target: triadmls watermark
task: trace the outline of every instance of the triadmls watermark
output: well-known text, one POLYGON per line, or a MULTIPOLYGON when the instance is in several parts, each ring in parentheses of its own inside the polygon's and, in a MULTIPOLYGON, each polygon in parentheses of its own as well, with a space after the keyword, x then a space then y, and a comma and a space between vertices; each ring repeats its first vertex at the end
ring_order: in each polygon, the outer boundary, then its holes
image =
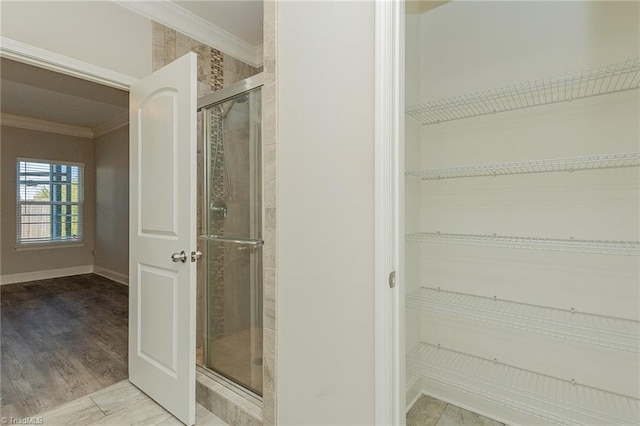
POLYGON ((44 418, 39 416, 37 417, 0 417, 0 423, 4 425, 40 425, 44 424, 44 418))

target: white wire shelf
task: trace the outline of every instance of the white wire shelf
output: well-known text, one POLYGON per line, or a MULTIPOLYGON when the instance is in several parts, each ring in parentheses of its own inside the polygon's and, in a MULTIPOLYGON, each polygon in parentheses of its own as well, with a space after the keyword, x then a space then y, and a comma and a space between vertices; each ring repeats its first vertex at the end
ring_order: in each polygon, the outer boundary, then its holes
POLYGON ((585 170, 635 167, 640 166, 640 152, 625 153, 552 159, 533 160, 514 162, 487 164, 424 170, 411 171, 405 172, 407 176, 419 177, 425 180, 432 180, 456 178, 477 177, 536 173, 559 172, 569 172, 585 170))
POLYGON ((579 240, 575 239, 562 239, 540 238, 509 236, 466 234, 431 232, 421 232, 405 234, 405 240, 409 242, 444 244, 455 245, 464 245, 486 247, 507 248, 565 252, 613 255, 640 256, 640 242, 634 241, 579 240))
POLYGON ((425 287, 422 287, 407 295, 407 306, 428 312, 481 322, 544 335, 601 346, 623 351, 638 353, 640 341, 640 321, 540 306, 515 302, 496 298, 492 298, 425 287))
POLYGON ((407 368, 409 373, 421 377, 428 384, 432 382, 553 423, 564 425, 637 425, 640 421, 640 400, 634 398, 579 384, 572 381, 549 376, 490 360, 451 350, 423 342, 407 354, 407 368))
POLYGON ((640 57, 612 64, 594 67, 577 72, 573 72, 474 93, 435 101, 407 107, 405 114, 415 119, 422 125, 426 125, 491 114, 550 104, 630 90, 640 87, 640 57))

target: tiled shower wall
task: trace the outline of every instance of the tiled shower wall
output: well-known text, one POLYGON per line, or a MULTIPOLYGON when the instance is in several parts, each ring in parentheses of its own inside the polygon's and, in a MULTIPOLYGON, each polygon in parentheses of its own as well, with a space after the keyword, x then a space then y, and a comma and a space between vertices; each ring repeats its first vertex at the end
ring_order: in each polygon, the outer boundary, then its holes
POLYGON ((153 72, 189 52, 195 52, 198 56, 198 96, 200 97, 256 74, 262 71, 262 67, 256 68, 214 48, 203 44, 157 22, 153 22, 152 53, 152 60, 153 72))
MULTIPOLYGON (((264 343, 263 420, 264 424, 275 424, 275 288, 276 284, 275 271, 276 260, 275 227, 276 179, 275 132, 269 131, 273 124, 269 117, 275 113, 275 105, 272 101, 275 90, 275 70, 266 67, 268 81, 272 81, 263 88, 263 159, 264 201, 263 236, 265 240, 263 281, 264 289, 264 343)), ((153 37, 152 62, 154 71, 189 52, 195 52, 198 56, 198 96, 200 97, 261 72, 262 68, 256 68, 161 24, 153 22, 153 37)), ((198 267, 197 312, 197 346, 201 351, 203 338, 204 310, 204 269, 200 263, 198 267)), ((202 231, 202 186, 203 178, 202 173, 204 160, 203 149, 203 139, 199 133, 197 150, 198 170, 198 232, 202 231)), ((198 133, 202 131, 202 113, 198 113, 198 133)), ((268 44, 265 39, 265 51, 268 44)), ((199 364, 202 360, 200 351, 199 364)))
POLYGON ((278 261, 277 236, 278 173, 277 164, 277 134, 276 61, 277 7, 278 1, 265 1, 263 12, 263 43, 264 85, 262 89, 262 124, 263 160, 263 193, 264 213, 263 222, 265 246, 263 250, 264 256, 264 293, 263 354, 264 358, 263 405, 263 425, 273 425, 277 424, 276 380, 277 376, 276 365, 277 355, 276 351, 277 343, 277 270, 278 261))
MULTIPOLYGON (((152 61, 153 71, 157 70, 189 52, 197 53, 197 88, 199 98, 248 77, 256 74, 261 71, 230 56, 161 24, 153 21, 152 50, 152 61)), ((202 193, 204 154, 204 139, 201 134, 203 114, 198 112, 198 145, 197 149, 198 175, 197 179, 198 185, 197 225, 199 235, 202 230, 202 193)), ((198 276, 197 303, 199 308, 197 312, 197 333, 198 363, 202 365, 202 348, 204 317, 204 299, 204 268, 200 261, 198 267, 198 276)), ((219 258, 214 261, 216 266, 221 265, 225 258, 219 258)), ((203 247, 198 247, 199 250, 204 252, 203 247)), ((222 271, 221 267, 215 270, 222 271)))

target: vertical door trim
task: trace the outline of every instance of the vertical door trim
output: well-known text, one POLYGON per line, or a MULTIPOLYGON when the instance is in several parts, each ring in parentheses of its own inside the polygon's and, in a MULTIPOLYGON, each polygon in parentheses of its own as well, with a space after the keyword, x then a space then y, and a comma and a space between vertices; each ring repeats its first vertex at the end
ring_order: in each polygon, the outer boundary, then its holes
POLYGON ((375 208, 375 407, 375 425, 401 425, 405 423, 404 406, 404 341, 402 296, 403 292, 402 271, 398 271, 400 258, 401 186, 403 181, 400 177, 401 166, 403 85, 403 31, 404 1, 376 0, 375 7, 375 208), (399 283, 393 289, 389 285, 389 276, 392 271, 396 271, 399 283))

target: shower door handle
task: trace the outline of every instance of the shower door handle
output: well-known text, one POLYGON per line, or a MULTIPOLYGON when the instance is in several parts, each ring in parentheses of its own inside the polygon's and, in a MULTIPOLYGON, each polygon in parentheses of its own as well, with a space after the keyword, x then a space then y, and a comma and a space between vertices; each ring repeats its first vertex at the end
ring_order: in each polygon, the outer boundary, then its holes
POLYGON ((231 243, 235 244, 244 245, 255 247, 260 247, 264 245, 264 240, 227 237, 216 235, 202 235, 197 238, 212 241, 231 243))

